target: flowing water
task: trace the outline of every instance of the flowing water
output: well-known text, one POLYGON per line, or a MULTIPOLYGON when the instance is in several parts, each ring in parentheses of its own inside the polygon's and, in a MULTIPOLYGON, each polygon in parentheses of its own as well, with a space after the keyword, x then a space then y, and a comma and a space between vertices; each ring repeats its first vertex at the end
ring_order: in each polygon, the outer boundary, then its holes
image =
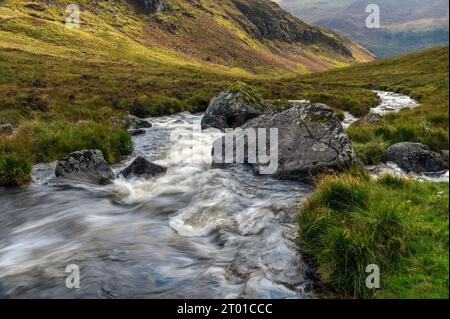
MULTIPOLYGON (((274 180, 267 176, 255 176, 247 167, 234 167, 226 170, 210 168, 210 155, 212 142, 223 133, 213 129, 202 132, 192 130, 201 122, 201 115, 183 114, 150 119, 154 126, 143 135, 134 137, 135 151, 127 160, 114 167, 116 174, 139 154, 169 168, 165 175, 149 179, 126 179, 119 177, 110 186, 74 185, 60 185, 54 176, 55 163, 36 165, 33 170, 33 183, 29 186, 13 189, 0 188, 0 298, 314 298, 311 288, 316 284, 310 279, 308 266, 302 261, 301 254, 295 243, 297 228, 295 222, 299 204, 312 192, 311 186, 302 183, 274 180), (80 270, 80 289, 66 289, 66 267, 71 264, 78 265, 80 270)), ((398 104, 394 98, 391 108, 398 104)))
MULTIPOLYGON (((408 108, 414 108, 420 105, 413 99, 408 96, 396 93, 384 91, 374 91, 378 96, 381 102, 380 104, 370 110, 371 113, 374 113, 382 116, 392 112, 398 112, 403 109, 408 108)), ((345 117, 343 123, 344 128, 348 128, 348 127, 359 119, 348 112, 344 112, 345 117)))
MULTIPOLYGON (((299 183, 273 180, 267 177, 257 176, 243 167, 226 170, 210 168, 211 143, 222 133, 212 129, 205 132, 170 137, 172 132, 191 133, 193 124, 201 121, 201 115, 180 114, 173 116, 150 119, 155 125, 144 134, 135 138, 135 152, 129 161, 139 154, 168 167, 168 172, 163 176, 146 180, 127 180, 119 177, 112 186, 100 187, 84 185, 59 186, 52 175, 56 164, 35 166, 33 185, 17 189, 0 189, 0 292, 4 297, 63 298, 263 298, 309 298, 311 284, 306 275, 307 269, 294 242, 297 230, 294 222, 298 205, 312 190, 310 186, 299 183), (80 265, 81 289, 67 290, 65 269, 68 264, 80 265), (193 154, 207 157, 192 164, 182 160, 193 154)), ((113 168, 118 171, 126 165, 127 161, 113 168)))

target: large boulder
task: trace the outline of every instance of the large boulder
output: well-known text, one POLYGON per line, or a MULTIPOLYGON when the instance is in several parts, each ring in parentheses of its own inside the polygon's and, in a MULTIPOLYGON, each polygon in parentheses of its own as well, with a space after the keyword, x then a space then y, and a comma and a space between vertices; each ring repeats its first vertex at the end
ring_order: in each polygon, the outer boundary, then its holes
POLYGON ((385 163, 390 162, 394 163, 407 172, 413 172, 417 173, 428 172, 436 172, 443 171, 448 169, 448 157, 445 156, 445 152, 440 153, 431 151, 428 146, 420 143, 402 142, 389 147, 382 156, 381 161, 385 163))
POLYGON ((65 158, 58 161, 55 171, 55 175, 60 178, 102 185, 111 184, 115 177, 113 171, 105 160, 103 154, 100 150, 84 150, 72 153, 65 158))
MULTIPOLYGON (((268 113, 251 120, 242 126, 242 131, 234 134, 234 143, 224 143, 225 138, 221 138, 215 141, 213 150, 214 160, 213 167, 222 166, 225 161, 223 154, 214 154, 221 144, 222 149, 229 151, 230 147, 234 148, 238 145, 244 145, 245 153, 244 162, 253 166, 257 173, 267 174, 273 164, 268 165, 261 163, 259 155, 255 161, 249 158, 247 151, 254 149, 249 143, 248 130, 261 129, 266 132, 266 150, 270 150, 270 156, 273 161, 272 153, 276 155, 276 145, 278 145, 278 165, 275 172, 270 174, 274 177, 282 179, 303 180, 309 180, 316 175, 327 172, 340 171, 348 167, 362 165, 346 134, 342 125, 332 108, 322 104, 290 103, 289 107, 268 113), (278 144, 268 138, 270 129, 278 129, 278 144)), ((258 139, 256 150, 260 152, 259 144, 264 146, 264 140, 261 144, 258 139)), ((240 163, 234 154, 234 163, 240 163)), ((260 130, 254 134, 259 135, 260 130)), ((263 149, 261 153, 267 153, 263 149)))
POLYGON ((125 178, 136 177, 142 177, 147 178, 162 174, 166 172, 167 168, 158 165, 150 162, 142 156, 138 156, 129 166, 124 169, 121 173, 125 178))
POLYGON ((249 120, 263 114, 267 107, 266 103, 261 98, 253 89, 243 83, 238 82, 228 89, 222 92, 211 100, 210 104, 206 111, 201 123, 202 129, 213 127, 218 129, 235 128, 240 126, 249 120))

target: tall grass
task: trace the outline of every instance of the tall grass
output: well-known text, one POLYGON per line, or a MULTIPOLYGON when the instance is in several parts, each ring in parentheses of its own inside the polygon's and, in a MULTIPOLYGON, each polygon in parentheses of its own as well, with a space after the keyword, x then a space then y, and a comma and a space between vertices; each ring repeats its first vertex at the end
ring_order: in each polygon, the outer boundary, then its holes
POLYGON ((392 296, 397 298, 422 297, 448 297, 448 288, 445 284, 448 280, 448 230, 444 230, 448 222, 448 185, 444 184, 418 183, 391 176, 386 176, 375 181, 363 174, 347 173, 340 176, 326 176, 321 179, 314 194, 303 206, 298 220, 299 226, 299 245, 305 252, 313 257, 317 266, 317 272, 322 281, 331 285, 344 294, 359 298, 384 297, 392 296), (376 264, 381 268, 382 290, 373 290, 366 287, 366 266, 376 264), (415 282, 408 291, 404 284, 398 284, 397 280, 403 276, 411 277, 415 282), (434 232, 430 233, 430 227, 437 227, 434 232), (415 269, 410 268, 410 264, 415 264, 415 269), (447 265, 441 262, 447 259, 447 265), (432 274, 427 272, 433 268, 432 274), (427 259, 426 265, 422 259, 427 259))

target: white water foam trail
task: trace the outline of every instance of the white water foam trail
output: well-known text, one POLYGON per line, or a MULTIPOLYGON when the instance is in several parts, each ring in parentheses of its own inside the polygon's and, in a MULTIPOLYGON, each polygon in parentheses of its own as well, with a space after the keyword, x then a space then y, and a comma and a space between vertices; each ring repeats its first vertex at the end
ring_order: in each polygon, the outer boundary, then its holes
MULTIPOLYGON (((389 113, 394 112, 398 112, 406 108, 414 108, 419 106, 418 102, 408 96, 392 92, 382 91, 373 91, 377 94, 381 101, 380 104, 373 108, 369 112, 383 116, 389 113)), ((343 123, 344 128, 348 128, 355 122, 359 120, 359 119, 348 112, 344 112, 345 117, 343 123)))

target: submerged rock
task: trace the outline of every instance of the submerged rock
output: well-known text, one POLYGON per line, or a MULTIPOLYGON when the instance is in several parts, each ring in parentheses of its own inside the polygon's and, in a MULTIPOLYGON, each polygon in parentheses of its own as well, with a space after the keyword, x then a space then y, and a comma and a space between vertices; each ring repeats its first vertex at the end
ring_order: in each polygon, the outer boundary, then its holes
MULTIPOLYGON (((271 128, 278 130, 278 142, 275 146, 273 142, 266 138, 266 149, 270 151, 270 160, 278 160, 278 165, 275 172, 271 175, 279 179, 308 180, 324 172, 339 171, 351 166, 362 165, 346 134, 342 125, 332 108, 320 103, 314 104, 308 104, 290 103, 290 107, 263 115, 249 121, 242 126, 243 132, 235 134, 235 142, 232 147, 244 144, 246 151, 253 148, 249 144, 247 136, 248 130, 264 128, 268 137, 271 128), (278 145, 278 156, 274 158, 272 153, 278 145)), ((261 171, 267 171, 267 166, 257 159, 256 163, 250 161, 247 152, 245 152, 245 163, 253 166, 257 172, 267 174, 261 171)), ((222 166, 220 159, 214 154, 215 166, 222 166)), ((224 143, 224 137, 215 141, 215 146, 219 143, 224 143)), ((230 145, 225 145, 224 149, 229 149, 230 145)), ((262 154, 267 153, 263 149, 262 154)), ((260 130, 255 132, 259 134, 260 130)), ((260 150, 258 145, 256 149, 260 150)))
POLYGON ((137 177, 142 177, 147 178, 155 176, 166 172, 167 168, 158 165, 150 162, 142 156, 138 156, 129 166, 124 169, 121 173, 125 178, 129 178, 134 176, 137 177))
POLYGON ((128 130, 128 133, 133 136, 137 136, 145 134, 147 132, 143 129, 132 129, 128 130))
POLYGON ((0 134, 8 134, 8 135, 13 133, 13 126, 11 124, 7 123, 8 124, 4 124, 0 125, 0 134))
POLYGON ((62 178, 95 184, 104 185, 112 183, 115 177, 113 172, 104 158, 103 153, 99 150, 84 150, 72 153, 65 158, 58 161, 55 171, 55 175, 60 178, 62 178))
POLYGON ((385 163, 390 162, 394 163, 407 172, 413 172, 417 173, 428 172, 436 172, 443 171, 448 169, 448 154, 446 159, 445 152, 440 153, 431 151, 428 146, 420 143, 402 142, 389 147, 384 153, 381 159, 381 161, 385 163))
POLYGON ((220 129, 231 128, 235 128, 240 126, 249 120, 263 114, 267 107, 266 103, 261 98, 254 90, 245 84, 238 82, 228 89, 222 92, 211 100, 210 104, 206 111, 201 123, 202 128, 204 129, 212 127, 220 129))

